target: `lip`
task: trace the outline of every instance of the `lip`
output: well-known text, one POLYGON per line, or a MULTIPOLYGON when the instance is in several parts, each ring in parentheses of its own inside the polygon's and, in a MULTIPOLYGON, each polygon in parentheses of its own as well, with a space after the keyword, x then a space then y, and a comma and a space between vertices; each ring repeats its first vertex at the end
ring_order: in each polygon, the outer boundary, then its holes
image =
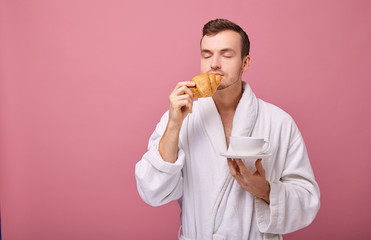
POLYGON ((209 73, 212 74, 223 76, 221 73, 217 73, 211 72, 209 73))

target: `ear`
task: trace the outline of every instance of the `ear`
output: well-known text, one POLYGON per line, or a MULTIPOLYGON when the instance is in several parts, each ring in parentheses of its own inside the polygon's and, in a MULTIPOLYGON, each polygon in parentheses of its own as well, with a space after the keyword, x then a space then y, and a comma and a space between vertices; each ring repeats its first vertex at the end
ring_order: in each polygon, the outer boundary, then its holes
POLYGON ((244 57, 242 61, 242 72, 248 71, 246 70, 249 68, 251 61, 251 59, 249 55, 248 55, 244 57))

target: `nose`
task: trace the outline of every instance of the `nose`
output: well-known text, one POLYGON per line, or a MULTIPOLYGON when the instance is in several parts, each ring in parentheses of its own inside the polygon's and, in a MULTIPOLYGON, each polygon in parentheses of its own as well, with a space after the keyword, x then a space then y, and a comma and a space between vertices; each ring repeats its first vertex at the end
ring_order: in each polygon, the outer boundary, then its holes
POLYGON ((214 56, 212 59, 211 63, 210 64, 210 68, 214 70, 222 68, 221 67, 220 60, 218 56, 214 56))

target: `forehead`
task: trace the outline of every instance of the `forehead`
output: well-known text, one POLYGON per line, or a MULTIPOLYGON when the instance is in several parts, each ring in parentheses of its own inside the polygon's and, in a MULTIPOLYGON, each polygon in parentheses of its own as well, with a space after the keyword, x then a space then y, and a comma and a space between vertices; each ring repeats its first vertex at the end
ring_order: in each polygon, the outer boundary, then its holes
POLYGON ((206 49, 212 51, 218 51, 222 49, 227 49, 227 48, 235 50, 236 52, 240 52, 242 48, 242 39, 238 32, 228 30, 217 33, 216 35, 209 35, 211 36, 205 35, 203 38, 201 42, 201 50, 205 50, 206 49))

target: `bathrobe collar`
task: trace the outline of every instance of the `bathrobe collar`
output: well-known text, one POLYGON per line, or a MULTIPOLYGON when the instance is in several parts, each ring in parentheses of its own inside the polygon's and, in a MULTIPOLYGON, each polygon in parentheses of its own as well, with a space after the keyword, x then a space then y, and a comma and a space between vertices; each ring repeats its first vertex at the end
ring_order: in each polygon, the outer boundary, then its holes
MULTIPOLYGON (((236 110, 233 121, 233 125, 232 129, 231 136, 250 136, 253 128, 255 124, 258 112, 258 108, 257 99, 255 95, 252 91, 250 87, 246 82, 242 82, 243 92, 242 96, 236 110)), ((214 149, 217 153, 226 152, 227 150, 227 146, 222 121, 215 104, 214 100, 210 97, 208 98, 203 98, 199 99, 199 102, 201 117, 204 127, 213 145, 214 149)))
MULTIPOLYGON (((215 104, 214 100, 211 98, 207 98, 199 99, 200 112, 203 125, 215 153, 213 156, 215 160, 217 179, 214 183, 214 190, 211 197, 210 211, 208 215, 208 220, 206 224, 206 231, 205 233, 208 239, 212 239, 212 235, 215 229, 216 219, 217 213, 226 192, 232 185, 233 179, 229 172, 229 168, 226 159, 219 154, 227 151, 227 146, 222 121, 215 104)), ((242 81, 243 94, 237 107, 234 117, 231 135, 234 136, 250 136, 256 122, 258 111, 258 100, 248 84, 242 81)))

